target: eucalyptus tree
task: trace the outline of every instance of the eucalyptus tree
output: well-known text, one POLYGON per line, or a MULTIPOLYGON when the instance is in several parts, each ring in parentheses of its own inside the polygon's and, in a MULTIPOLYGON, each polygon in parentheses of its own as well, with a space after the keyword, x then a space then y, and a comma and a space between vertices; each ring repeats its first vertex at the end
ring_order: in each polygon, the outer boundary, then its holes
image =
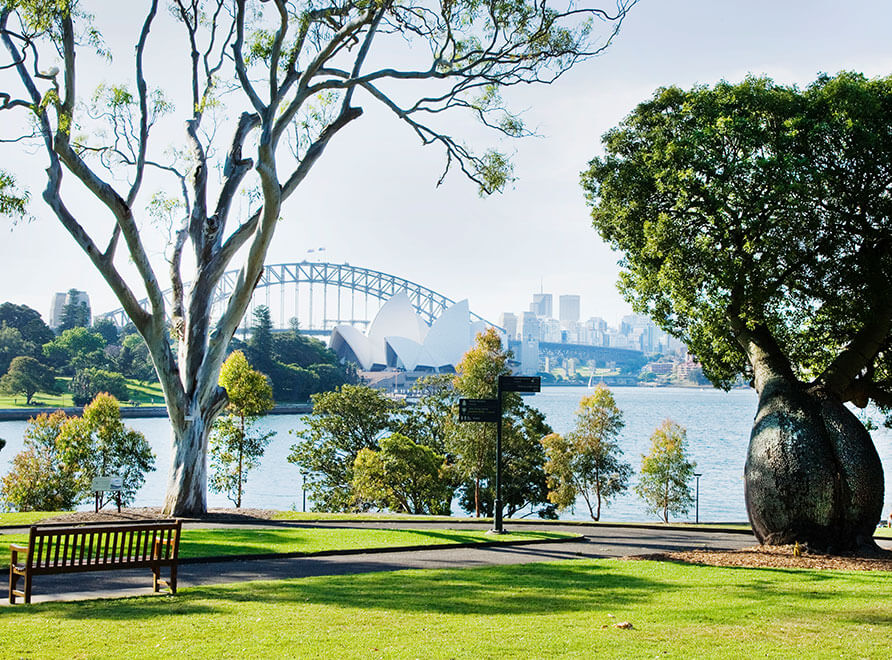
MULTIPOLYGON (((132 84, 107 84, 94 92, 83 89, 85 70, 93 74, 110 53, 88 10, 103 11, 102 3, 85 0, 0 0, 0 40, 5 51, 0 109, 25 116, 25 122, 5 121, 6 130, 25 124, 26 133, 1 139, 27 138, 47 160, 43 199, 108 283, 148 347, 161 382, 174 434, 164 511, 169 514, 200 513, 206 509, 206 447, 212 421, 226 405, 226 393, 216 382, 228 345, 248 305, 286 200, 293 196, 332 141, 363 114, 362 102, 382 105, 423 142, 443 149, 445 169, 458 168, 486 193, 501 189, 512 178, 509 158, 495 150, 476 151, 448 131, 453 113, 469 113, 500 137, 529 135, 519 117, 505 108, 500 89, 530 83, 551 83, 573 66, 608 47, 634 0, 617 0, 609 10, 567 4, 557 9, 542 0, 445 1, 149 0, 127 2, 132 20, 132 84), (166 302, 149 238, 148 218, 171 232, 165 256, 173 294, 166 302), (225 270, 241 268, 220 320, 210 318, 213 293, 225 270), (178 104, 155 87, 173 72, 188 72, 187 100, 178 104), (159 143, 159 121, 172 126, 175 117, 186 132, 176 146, 159 143), (164 57, 164 70, 151 79, 152 57, 164 57), (92 206, 71 193, 78 189, 93 197, 92 206)), ((0 212, 18 213, 26 200, 13 170, 0 178, 0 212)))
POLYGON ((597 230, 623 254, 620 287, 638 312, 647 314, 690 347, 713 384, 728 388, 744 377, 760 395, 744 474, 747 508, 756 536, 762 543, 807 543, 820 548, 841 549, 873 545, 872 536, 882 510, 884 489, 882 465, 867 429, 845 404, 892 409, 892 203, 892 77, 869 80, 855 73, 821 78, 803 91, 760 78, 691 89, 663 88, 604 136, 606 155, 593 160, 583 179, 597 230))

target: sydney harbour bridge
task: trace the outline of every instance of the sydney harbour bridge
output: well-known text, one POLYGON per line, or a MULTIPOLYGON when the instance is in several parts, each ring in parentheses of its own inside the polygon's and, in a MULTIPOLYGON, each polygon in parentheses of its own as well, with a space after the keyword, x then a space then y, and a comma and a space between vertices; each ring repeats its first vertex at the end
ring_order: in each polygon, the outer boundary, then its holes
MULTIPOLYGON (((291 319, 297 319, 302 333, 326 338, 337 325, 346 324, 365 330, 383 304, 397 293, 405 292, 417 315, 429 325, 456 301, 423 285, 395 275, 348 264, 306 261, 265 265, 242 325, 243 334, 253 325, 254 310, 261 305, 268 306, 274 327, 278 329, 290 328, 291 319)), ((573 354, 580 359, 620 362, 640 358, 640 352, 592 346, 573 346, 573 354)), ((225 273, 215 291, 212 316, 220 317, 241 271, 233 270, 225 273)), ((100 315, 111 319, 121 328, 129 321, 122 308, 100 315)), ((471 312, 471 319, 498 328, 493 322, 471 312)), ((171 304, 171 289, 164 292, 165 302, 171 304)), ((148 300, 142 300, 143 307, 148 307, 148 300)), ((542 346, 542 351, 549 352, 548 346, 542 346)))

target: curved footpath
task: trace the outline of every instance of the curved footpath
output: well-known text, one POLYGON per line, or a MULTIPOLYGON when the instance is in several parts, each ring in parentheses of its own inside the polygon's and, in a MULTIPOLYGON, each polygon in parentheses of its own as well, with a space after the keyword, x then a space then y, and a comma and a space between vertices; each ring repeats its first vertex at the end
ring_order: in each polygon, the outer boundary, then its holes
MULTIPOLYGON (((526 523, 512 528, 526 531, 531 529, 581 534, 582 538, 519 545, 501 544, 484 547, 462 546, 437 549, 358 551, 312 556, 235 559, 188 560, 179 565, 178 588, 250 581, 416 569, 451 569, 587 558, 623 557, 659 552, 692 549, 728 550, 753 546, 756 540, 750 533, 743 533, 623 526, 538 525, 534 523, 526 523)), ((127 570, 37 577, 31 602, 64 601, 144 595, 151 595, 151 573, 143 570, 127 570)), ((355 527, 428 529, 434 528, 479 529, 481 524, 446 522, 337 522, 282 523, 257 527, 355 527)), ((8 591, 5 587, 0 595, 3 605, 8 605, 8 591)), ((203 523, 188 523, 188 526, 211 526, 203 523)))
MULTIPOLYGON (((188 560, 179 564, 178 588, 204 585, 327 575, 337 575, 408 569, 460 568, 596 557, 618 557, 670 550, 695 548, 730 549, 753 545, 754 539, 750 534, 683 531, 630 527, 538 525, 526 523, 513 528, 525 530, 536 529, 584 535, 557 543, 549 542, 520 545, 501 544, 487 547, 464 546, 436 549, 355 551, 321 556, 188 560)), ((127 570, 36 577, 32 602, 88 599, 151 594, 151 576, 147 570, 127 570)), ((488 528, 490 523, 459 522, 383 521, 356 522, 348 521, 299 522, 274 522, 258 525, 227 525, 204 523, 186 523, 186 527, 353 527, 434 529, 438 528, 467 529, 488 528)), ((8 604, 8 587, 0 595, 3 604, 8 604)))

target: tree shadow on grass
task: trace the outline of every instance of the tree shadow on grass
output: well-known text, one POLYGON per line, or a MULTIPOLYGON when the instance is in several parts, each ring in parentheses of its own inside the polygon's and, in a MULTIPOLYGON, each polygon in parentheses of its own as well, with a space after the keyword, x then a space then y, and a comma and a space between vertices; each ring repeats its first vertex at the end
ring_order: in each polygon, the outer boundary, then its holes
POLYGON ((560 562, 467 569, 401 571, 190 588, 171 598, 151 598, 83 603, 48 604, 42 615, 78 619, 143 620, 161 617, 212 613, 239 603, 269 604, 279 607, 321 605, 350 609, 472 615, 519 615, 598 610, 619 607, 645 601, 659 591, 673 586, 649 579, 624 575, 609 565, 583 562, 560 562))

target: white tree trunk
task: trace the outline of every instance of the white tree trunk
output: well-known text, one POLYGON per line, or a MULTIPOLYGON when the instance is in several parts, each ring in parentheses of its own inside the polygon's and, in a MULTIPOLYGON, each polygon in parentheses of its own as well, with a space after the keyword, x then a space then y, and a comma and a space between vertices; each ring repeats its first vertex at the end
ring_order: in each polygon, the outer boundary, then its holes
POLYGON ((164 516, 192 516, 205 513, 207 509, 207 473, 206 460, 208 439, 211 425, 198 417, 191 421, 187 421, 184 428, 179 428, 174 423, 172 432, 170 465, 163 509, 164 516))

